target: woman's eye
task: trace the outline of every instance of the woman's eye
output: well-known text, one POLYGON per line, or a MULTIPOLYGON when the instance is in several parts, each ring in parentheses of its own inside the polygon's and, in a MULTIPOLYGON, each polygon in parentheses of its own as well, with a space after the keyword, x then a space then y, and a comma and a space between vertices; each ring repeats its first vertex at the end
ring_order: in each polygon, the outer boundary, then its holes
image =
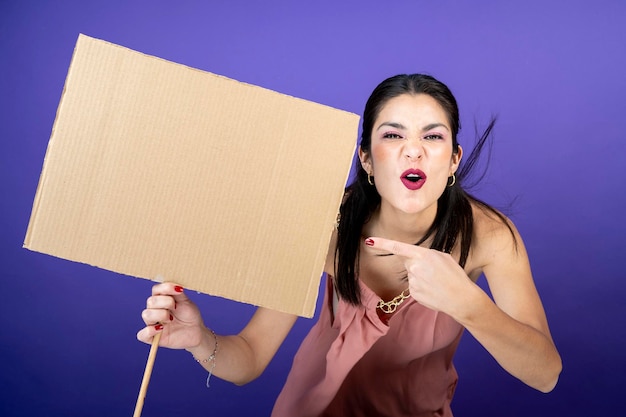
POLYGON ((383 136, 383 138, 390 139, 399 139, 402 137, 399 134, 395 133, 385 133, 383 136))
POLYGON ((424 138, 428 140, 439 140, 443 139, 443 136, 439 134, 430 134, 424 137, 424 138))

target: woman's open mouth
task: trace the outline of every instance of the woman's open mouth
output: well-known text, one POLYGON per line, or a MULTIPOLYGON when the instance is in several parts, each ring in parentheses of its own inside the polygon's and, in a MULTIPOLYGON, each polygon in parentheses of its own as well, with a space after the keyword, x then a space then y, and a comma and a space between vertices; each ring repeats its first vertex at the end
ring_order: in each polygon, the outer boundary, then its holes
POLYGON ((423 171, 416 169, 409 169, 404 172, 401 176, 401 180, 405 187, 411 190, 418 190, 423 186, 426 181, 426 175, 423 171))

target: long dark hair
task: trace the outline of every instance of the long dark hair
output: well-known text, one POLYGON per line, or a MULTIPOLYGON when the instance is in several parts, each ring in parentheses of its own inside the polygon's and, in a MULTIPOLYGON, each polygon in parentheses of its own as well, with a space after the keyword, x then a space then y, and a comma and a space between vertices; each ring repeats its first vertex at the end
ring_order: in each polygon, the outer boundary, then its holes
MULTIPOLYGON (((340 208, 337 242, 335 257, 335 284, 340 297, 353 304, 360 304, 361 295, 358 283, 359 253, 362 228, 369 220, 380 204, 381 198, 375 187, 369 184, 367 173, 357 160, 356 169, 356 178, 346 189, 345 198, 340 208)), ((484 132, 478 139, 470 155, 461 165, 456 174, 456 183, 446 188, 438 200, 435 219, 426 234, 416 245, 421 244, 433 235, 432 249, 450 253, 460 237, 460 255, 459 264, 464 267, 468 257, 472 242, 473 226, 472 202, 496 215, 512 230, 504 216, 490 206, 467 193, 461 185, 476 163, 489 137, 495 123, 493 117, 484 132)), ((390 99, 405 94, 427 94, 436 100, 446 112, 451 129, 453 153, 458 153, 459 146, 457 136, 460 126, 458 105, 453 95, 447 86, 429 75, 417 74, 402 74, 386 79, 375 88, 366 104, 362 121, 361 150, 370 153, 373 125, 382 108, 390 99)))

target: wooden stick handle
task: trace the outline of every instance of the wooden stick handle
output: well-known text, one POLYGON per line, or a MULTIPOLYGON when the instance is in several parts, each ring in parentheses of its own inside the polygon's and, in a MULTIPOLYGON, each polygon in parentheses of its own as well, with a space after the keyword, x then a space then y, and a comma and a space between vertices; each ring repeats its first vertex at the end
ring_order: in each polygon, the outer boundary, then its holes
POLYGON ((157 352, 162 332, 158 332, 154 337, 151 346, 145 369, 143 377, 139 394, 137 400, 134 412, 133 417, 140 417, 142 410, 147 391, 148 386, 151 375, 157 352))

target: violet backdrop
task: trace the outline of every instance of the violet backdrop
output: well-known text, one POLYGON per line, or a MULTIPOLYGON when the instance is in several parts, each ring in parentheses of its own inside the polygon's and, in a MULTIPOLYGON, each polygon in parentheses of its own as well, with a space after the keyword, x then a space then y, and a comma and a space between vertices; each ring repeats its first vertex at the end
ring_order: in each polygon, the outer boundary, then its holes
MULTIPOLYGON (((455 361, 461 379, 452 406, 457 416, 582 416, 619 415, 626 407, 623 393, 626 349, 624 249, 626 196, 623 168, 626 73, 626 2, 620 1, 393 1, 161 1, 36 1, 1 0, 0 5, 0 191, 1 247, 0 416, 107 416, 132 414, 149 347, 136 341, 135 334, 142 325, 140 314, 152 283, 21 249, 42 163, 75 42, 80 32, 152 55, 323 104, 360 114, 369 93, 381 79, 398 73, 427 72, 447 83, 460 103, 463 127, 459 141, 468 149, 473 142, 474 125, 482 127, 493 113, 499 116, 488 176, 475 193, 508 213, 522 232, 555 340, 565 364, 557 389, 546 395, 530 389, 504 372, 466 331, 455 361)), ((314 320, 300 319, 264 375, 243 388, 213 378, 210 390, 204 386, 206 375, 186 352, 160 349, 142 415, 229 416, 267 416, 287 374, 293 355, 314 320)), ((203 310, 206 322, 219 333, 237 332, 253 313, 254 307, 204 295, 191 294, 203 310)))

